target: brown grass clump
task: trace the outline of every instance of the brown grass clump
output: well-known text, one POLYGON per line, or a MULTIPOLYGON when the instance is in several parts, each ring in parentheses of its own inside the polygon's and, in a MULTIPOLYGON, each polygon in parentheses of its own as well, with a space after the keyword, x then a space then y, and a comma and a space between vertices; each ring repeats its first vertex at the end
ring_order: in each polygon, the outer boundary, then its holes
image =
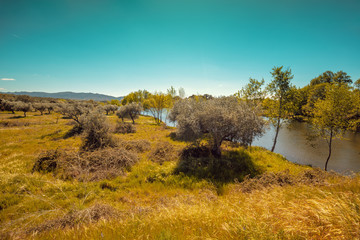
POLYGON ((136 131, 136 129, 134 125, 130 123, 118 122, 116 125, 114 132, 117 133, 124 134, 131 133, 135 133, 136 131))
POLYGON ((95 181, 103 179, 109 179, 124 174, 125 170, 129 170, 138 160, 137 154, 122 148, 105 148, 90 152, 78 152, 73 150, 51 151, 48 152, 39 157, 34 166, 32 171, 45 172, 53 172, 54 174, 62 179, 76 179, 80 181, 95 181))
POLYGON ((336 173, 330 173, 323 171, 320 169, 312 169, 310 170, 306 170, 298 175, 292 175, 288 170, 276 173, 267 172, 252 179, 250 179, 248 175, 241 184, 240 182, 240 190, 243 192, 251 192, 254 190, 261 190, 269 187, 278 186, 283 186, 300 184, 317 186, 324 185, 328 185, 327 179, 332 175, 336 173))
POLYGON ((147 140, 141 139, 139 140, 134 140, 121 143, 123 147, 127 150, 129 150, 141 153, 147 151, 149 151, 151 149, 151 145, 149 141, 147 140))
POLYGON ((29 126, 30 124, 29 122, 13 121, 0 121, 0 126, 1 128, 5 128, 16 127, 29 126))
POLYGON ((115 218, 117 218, 121 216, 120 212, 108 205, 102 204, 96 204, 89 208, 83 210, 71 211, 60 217, 46 222, 36 227, 30 228, 27 233, 37 233, 46 231, 50 230, 59 229, 71 228, 84 223, 88 224, 95 223, 101 220, 109 220, 115 218))
POLYGON ((155 147, 148 155, 149 160, 154 161, 152 162, 157 162, 161 164, 166 161, 170 161, 175 159, 178 155, 178 154, 173 145, 168 142, 164 142, 166 141, 162 142, 158 142, 155 147))

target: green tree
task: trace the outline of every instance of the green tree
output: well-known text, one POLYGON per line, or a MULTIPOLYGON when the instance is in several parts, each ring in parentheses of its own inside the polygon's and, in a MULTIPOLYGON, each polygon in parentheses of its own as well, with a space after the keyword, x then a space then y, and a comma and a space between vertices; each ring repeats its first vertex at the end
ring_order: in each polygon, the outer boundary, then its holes
POLYGON ((314 107, 311 112, 313 128, 315 131, 316 136, 321 137, 327 141, 329 151, 328 156, 326 160, 325 167, 326 172, 328 164, 332 151, 332 143, 334 138, 339 138, 341 139, 345 131, 353 126, 353 117, 356 113, 359 105, 359 102, 353 92, 348 86, 341 84, 327 84, 325 91, 325 95, 324 99, 320 99, 315 102, 314 107))
POLYGON ((172 103, 172 99, 171 95, 162 93, 160 91, 159 93, 155 92, 154 94, 150 94, 150 96, 144 102, 143 107, 151 113, 157 123, 161 123, 163 119, 163 113, 164 109, 169 109, 172 103))
POLYGON ((291 105, 288 100, 289 94, 291 87, 290 80, 293 79, 293 76, 290 69, 286 70, 283 70, 283 66, 279 67, 274 67, 271 72, 273 79, 267 87, 268 92, 271 94, 270 99, 263 103, 268 103, 265 106, 266 114, 269 118, 270 122, 274 125, 275 129, 275 135, 273 145, 271 151, 273 152, 277 143, 277 139, 281 125, 286 118, 291 114, 291 105))
POLYGON ((262 81, 255 80, 257 79, 250 78, 249 81, 249 83, 239 91, 238 92, 236 95, 236 96, 249 102, 252 102, 250 101, 257 103, 265 98, 266 91, 263 90, 262 87, 264 84, 264 79, 260 80, 262 81))

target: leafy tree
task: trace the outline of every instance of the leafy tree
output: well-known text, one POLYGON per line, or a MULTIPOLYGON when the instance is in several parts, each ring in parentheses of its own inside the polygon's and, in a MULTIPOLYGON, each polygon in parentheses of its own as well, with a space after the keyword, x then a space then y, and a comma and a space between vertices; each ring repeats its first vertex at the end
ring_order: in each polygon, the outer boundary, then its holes
POLYGON ((123 119, 127 117, 130 118, 132 120, 133 124, 135 124, 135 120, 140 114, 142 110, 142 107, 140 103, 136 103, 134 102, 127 105, 120 107, 120 108, 117 113, 117 116, 122 119, 123 122, 125 120, 123 119))
POLYGON ((181 99, 185 98, 185 92, 184 88, 180 87, 178 91, 179 95, 179 96, 181 99))
POLYGON ((360 78, 354 82, 354 87, 358 90, 360 90, 360 78))
POLYGON ((267 115, 270 121, 275 127, 276 131, 273 144, 271 151, 273 152, 277 143, 277 139, 282 122, 282 120, 286 119, 292 111, 290 109, 291 105, 287 101, 291 87, 290 80, 293 79, 293 76, 290 69, 286 70, 283 70, 283 66, 279 67, 274 67, 272 73, 273 79, 267 87, 267 89, 271 95, 271 99, 265 102, 265 107, 267 115))
POLYGON ((340 71, 334 73, 331 71, 325 71, 324 73, 315 78, 311 80, 310 85, 311 86, 312 86, 323 83, 332 83, 345 84, 350 85, 352 82, 351 78, 346 72, 340 71))
POLYGON ((41 114, 42 116, 43 114, 43 112, 47 109, 47 105, 44 103, 34 103, 33 106, 35 110, 40 112, 41 114))
POLYGON ((81 116, 88 114, 96 107, 91 103, 78 101, 73 101, 75 102, 67 103, 61 103, 58 105, 59 109, 59 110, 64 116, 73 120, 80 126, 84 125, 83 124, 81 121, 81 116))
POLYGON ((172 85, 168 90, 167 88, 167 93, 173 98, 177 97, 176 96, 176 90, 172 85))
POLYGON ((16 106, 15 102, 9 101, 4 99, 0 99, 0 106, 1 110, 6 111, 10 111, 14 114, 15 114, 16 106))
POLYGON ((121 103, 122 105, 126 105, 133 102, 138 103, 142 103, 149 97, 150 93, 146 90, 137 90, 139 91, 129 93, 128 95, 123 98, 121 103))
POLYGON ((109 112, 113 112, 114 113, 117 109, 118 111, 118 107, 117 105, 107 104, 108 105, 104 105, 103 108, 105 111, 107 116, 109 113, 109 112))
POLYGON ((171 95, 162 93, 161 92, 157 93, 155 92, 154 94, 150 94, 150 96, 144 102, 144 109, 148 110, 152 115, 157 123, 161 123, 163 119, 163 113, 165 109, 170 108, 172 101, 171 95))
POLYGON ((258 104, 265 98, 266 92, 266 91, 262 89, 262 87, 264 84, 264 79, 260 80, 262 81, 255 80, 257 79, 250 78, 248 84, 235 94, 238 98, 243 99, 244 99, 248 102, 252 102, 253 103, 258 104))
POLYGON ((32 110, 33 109, 31 103, 27 102, 23 102, 19 101, 15 103, 15 109, 18 111, 22 111, 24 113, 24 117, 26 117, 26 113, 32 110))
POLYGON ((169 116, 170 120, 177 123, 177 136, 186 140, 196 141, 206 137, 210 137, 211 149, 212 155, 220 159, 221 155, 221 151, 220 146, 224 140, 234 141, 238 141, 246 145, 250 145, 254 138, 263 134, 264 122, 260 116, 258 109, 251 107, 245 102, 238 102, 236 98, 232 97, 224 98, 216 98, 205 101, 205 100, 197 101, 193 99, 182 100, 175 103, 174 107, 169 116))
POLYGON ((317 136, 324 138, 327 142, 329 151, 328 156, 326 160, 325 167, 326 172, 328 164, 332 151, 332 143, 334 138, 341 138, 346 130, 352 127, 352 118, 356 112, 359 105, 359 100, 355 100, 356 98, 353 93, 348 86, 344 85, 332 84, 327 84, 324 99, 320 99, 315 102, 314 107, 310 113, 312 116, 312 121, 313 127, 317 136))

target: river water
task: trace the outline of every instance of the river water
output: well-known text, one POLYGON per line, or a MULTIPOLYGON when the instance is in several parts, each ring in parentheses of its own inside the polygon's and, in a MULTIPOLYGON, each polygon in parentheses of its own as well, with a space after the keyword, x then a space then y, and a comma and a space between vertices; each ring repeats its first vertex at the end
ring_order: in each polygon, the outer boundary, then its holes
MULTIPOLYGON (((314 142, 315 146, 311 146, 307 140, 307 135, 310 131, 307 123, 299 122, 293 122, 287 126, 283 126, 280 130, 276 146, 274 152, 279 153, 286 157, 290 161, 302 164, 309 164, 323 169, 328 155, 328 146, 325 140, 321 139, 314 142)), ((328 164, 328 170, 332 170, 344 174, 349 174, 351 171, 356 172, 360 172, 360 134, 347 132, 342 140, 336 139, 333 141, 332 154, 328 164)), ((261 146, 271 150, 275 133, 274 127, 270 127, 262 137, 254 141, 253 146, 261 146)))

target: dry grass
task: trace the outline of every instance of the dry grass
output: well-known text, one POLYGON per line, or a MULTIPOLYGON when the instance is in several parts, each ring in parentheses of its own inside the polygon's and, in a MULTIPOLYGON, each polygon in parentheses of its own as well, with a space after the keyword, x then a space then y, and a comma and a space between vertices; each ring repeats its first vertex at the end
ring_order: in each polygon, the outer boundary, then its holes
MULTIPOLYGON (((52 173, 31 173, 34 164, 40 152, 56 149, 77 149, 72 154, 77 153, 82 141, 79 136, 63 138, 72 126, 67 124, 72 120, 59 118, 55 114, 40 116, 30 112, 26 118, 14 118, 10 113, 0 113, 0 121, 19 121, 24 125, 0 127, 0 239, 360 239, 360 176, 346 177, 327 173, 291 163, 279 155, 257 147, 245 150, 236 146, 224 145, 224 152, 243 152, 263 174, 239 183, 231 181, 216 187, 212 181, 183 174, 174 174, 178 156, 167 158, 173 161, 164 161, 160 164, 149 160, 149 156, 158 151, 158 142, 165 142, 177 152, 185 147, 186 143, 170 139, 173 128, 166 128, 156 125, 150 117, 140 116, 136 126, 136 133, 116 134, 122 148, 139 156, 139 160, 129 171, 125 170, 117 171, 115 178, 95 178, 91 181, 67 180, 63 180, 52 173)), ((118 153, 105 153, 83 157, 100 164, 105 155, 117 157, 118 153)), ((83 176, 100 169, 94 164, 83 176)), ((111 115, 107 117, 115 126, 117 119, 116 115, 111 115)))

